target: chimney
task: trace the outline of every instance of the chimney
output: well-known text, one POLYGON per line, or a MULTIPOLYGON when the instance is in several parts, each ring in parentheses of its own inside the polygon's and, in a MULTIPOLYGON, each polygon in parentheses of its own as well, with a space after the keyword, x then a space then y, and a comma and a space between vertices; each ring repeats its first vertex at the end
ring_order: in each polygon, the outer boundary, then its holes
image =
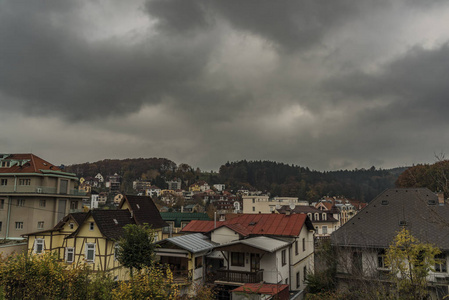
POLYGON ((444 193, 442 192, 438 192, 437 194, 438 198, 438 202, 440 206, 443 206, 445 204, 444 193))

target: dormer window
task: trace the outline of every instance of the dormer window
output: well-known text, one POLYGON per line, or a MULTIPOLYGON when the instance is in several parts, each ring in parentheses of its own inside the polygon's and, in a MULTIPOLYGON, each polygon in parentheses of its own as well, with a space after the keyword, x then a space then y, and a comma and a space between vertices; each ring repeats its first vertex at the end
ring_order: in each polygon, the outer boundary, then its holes
POLYGON ((319 214, 317 213, 314 214, 314 219, 315 221, 319 220, 319 214))
POLYGON ((10 162, 8 161, 2 161, 1 163, 1 167, 10 167, 10 162))
POLYGON ((327 216, 326 213, 322 213, 322 220, 327 220, 327 216))

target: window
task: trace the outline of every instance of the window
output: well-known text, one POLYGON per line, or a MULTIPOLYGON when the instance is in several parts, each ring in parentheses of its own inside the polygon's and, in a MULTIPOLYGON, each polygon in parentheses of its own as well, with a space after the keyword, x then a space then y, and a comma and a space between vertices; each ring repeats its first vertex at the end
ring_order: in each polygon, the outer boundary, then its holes
POLYGON ((0 199, 0 209, 4 209, 4 205, 5 201, 4 199, 0 199))
POLYGON ((255 199, 253 197, 252 202, 253 203, 255 203, 255 199))
POLYGON ((118 260, 118 256, 120 247, 119 248, 119 243, 115 243, 114 246, 114 260, 116 261, 118 260))
POLYGON ((7 179, 1 179, 0 181, 0 185, 5 186, 7 185, 7 179))
POLYGON ((386 249, 382 249, 378 251, 378 265, 377 263, 378 268, 383 269, 387 268, 385 262, 386 255, 385 250, 386 249))
POLYGON ((297 272, 296 275, 296 288, 299 288, 300 286, 300 272, 297 272))
POLYGON ((306 251, 306 245, 305 238, 303 238, 302 241, 302 245, 303 251, 306 251))
POLYGON ((29 185, 31 184, 31 180, 29 179, 19 179, 19 185, 23 186, 24 185, 29 185))
POLYGON ((363 269, 362 258, 362 253, 357 251, 354 251, 352 254, 352 273, 356 275, 360 275, 363 269))
POLYGON ((90 222, 89 229, 91 231, 95 230, 94 229, 94 222, 90 222))
POLYGON ((304 266, 303 269, 303 280, 305 281, 306 280, 307 272, 307 266, 304 266))
POLYGON ((39 202, 39 206, 42 207, 46 207, 46 200, 44 199, 40 199, 39 202))
POLYGON ((44 239, 35 239, 34 244, 34 253, 39 254, 43 252, 44 250, 44 239))
POLYGON ((1 163, 1 167, 9 167, 10 166, 10 162, 8 161, 2 161, 1 163))
POLYGON ((25 204, 25 200, 23 199, 17 199, 17 206, 23 207, 25 204))
POLYGON ((286 250, 282 250, 281 255, 282 262, 282 266, 286 265, 286 250))
POLYGON ((285 284, 288 284, 288 278, 285 279, 285 284))
POLYGON ((327 226, 322 226, 322 232, 323 234, 327 234, 328 233, 327 228, 328 230, 327 226))
POLYGON ((67 194, 68 192, 68 180, 61 180, 60 183, 60 194, 67 194))
POLYGON ((71 209, 78 209, 78 202, 76 201, 71 201, 70 208, 71 209))
POLYGON ((15 229, 18 230, 22 230, 23 228, 23 222, 15 222, 15 229))
POLYGON ((296 239, 295 244, 295 255, 298 255, 299 251, 298 241, 296 239))
POLYGON ((447 268, 446 255, 443 253, 442 253, 435 256, 435 272, 440 272, 445 273, 447 272, 447 268))
POLYGON ((255 207, 252 207, 252 211, 254 212, 255 211, 255 207))
POLYGON ((71 247, 68 247, 64 250, 66 250, 65 255, 65 259, 67 263, 73 263, 74 261, 74 253, 75 249, 71 247))
POLYGON ((243 267, 245 265, 244 262, 245 254, 240 252, 231 252, 231 265, 234 266, 238 266, 243 267))
POLYGON ((327 214, 326 213, 322 213, 322 220, 327 220, 327 214))
POLYGON ((203 257, 201 256, 197 257, 195 259, 195 269, 201 268, 203 265, 203 257))
POLYGON ((44 229, 44 221, 38 221, 37 226, 38 229, 44 229))
POLYGON ((70 224, 69 222, 69 227, 70 229, 74 229, 74 224, 72 221, 70 224))
POLYGON ((314 219, 315 221, 319 220, 319 214, 317 213, 314 214, 314 219))
POLYGON ((2 231, 2 222, 0 220, 0 231, 2 231))
POLYGON ((95 259, 95 243, 87 243, 86 246, 86 251, 85 255, 86 261, 91 262, 93 262, 95 259))

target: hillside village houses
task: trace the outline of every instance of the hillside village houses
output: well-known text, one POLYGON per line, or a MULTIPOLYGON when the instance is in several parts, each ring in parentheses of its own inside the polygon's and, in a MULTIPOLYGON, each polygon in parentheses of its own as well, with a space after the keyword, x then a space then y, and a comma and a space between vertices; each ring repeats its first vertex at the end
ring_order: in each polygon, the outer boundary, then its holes
POLYGON ((76 176, 32 154, 2 154, 0 158, 0 234, 5 239, 27 239, 24 248, 35 254, 54 250, 60 259, 68 264, 86 261, 96 270, 110 271, 117 280, 126 279, 129 274, 120 265, 114 256, 117 239, 123 234, 123 225, 150 223, 156 231, 156 239, 159 246, 157 253, 158 261, 169 265, 184 293, 192 293, 198 284, 210 283, 220 286, 224 299, 238 298, 239 288, 257 290, 260 299, 267 299, 277 293, 292 291, 302 296, 306 287, 304 280, 307 273, 314 271, 314 248, 317 239, 326 239, 360 210, 360 206, 340 199, 324 199, 311 205, 294 197, 271 197, 259 191, 241 190, 235 194, 225 190, 224 184, 215 184, 211 189, 207 182, 199 181, 187 187, 189 191, 181 190, 181 180, 173 180, 169 189, 162 190, 148 182, 138 182, 135 187, 145 191, 155 199, 167 197, 189 199, 195 199, 194 203, 182 205, 180 211, 171 211, 161 215, 150 196, 133 196, 120 193, 120 175, 105 176, 98 174, 79 183, 76 176), (213 206, 218 218, 212 222, 203 211, 206 203, 213 206), (115 206, 108 210, 101 210, 102 205, 107 205, 113 195, 115 206), (94 184, 99 187, 100 183, 110 191, 95 192, 94 184), (83 211, 82 199, 86 199, 85 206, 91 208, 83 211), (257 289, 253 284, 261 284, 257 289))

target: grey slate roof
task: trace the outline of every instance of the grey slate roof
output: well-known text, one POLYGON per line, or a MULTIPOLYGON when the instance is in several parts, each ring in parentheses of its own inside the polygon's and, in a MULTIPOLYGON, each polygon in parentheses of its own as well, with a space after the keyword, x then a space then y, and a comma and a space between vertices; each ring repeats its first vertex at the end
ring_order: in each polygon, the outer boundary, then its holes
POLYGON ((169 225, 162 219, 158 209, 151 198, 152 197, 144 196, 124 195, 122 202, 128 201, 136 223, 140 225, 147 224, 151 225, 153 229, 161 228, 169 225))
POLYGON ((127 210, 93 210, 91 212, 94 219, 99 229, 105 237, 110 239, 117 240, 122 237, 125 232, 123 228, 126 225, 131 224, 135 224, 135 220, 131 217, 131 213, 127 210))
POLYGON ((210 241, 207 237, 200 233, 193 233, 195 234, 190 234, 169 238, 156 243, 162 245, 166 243, 171 243, 175 245, 192 253, 196 253, 206 251, 211 249, 217 245, 210 241))
POLYGON ((414 237, 418 238, 421 242, 434 244, 442 250, 449 250, 449 204, 439 206, 437 195, 425 188, 416 188, 414 189, 390 189, 385 191, 371 201, 369 205, 363 209, 340 228, 331 235, 332 244, 340 246, 386 248, 392 243, 394 238, 405 222, 407 228, 414 237))

